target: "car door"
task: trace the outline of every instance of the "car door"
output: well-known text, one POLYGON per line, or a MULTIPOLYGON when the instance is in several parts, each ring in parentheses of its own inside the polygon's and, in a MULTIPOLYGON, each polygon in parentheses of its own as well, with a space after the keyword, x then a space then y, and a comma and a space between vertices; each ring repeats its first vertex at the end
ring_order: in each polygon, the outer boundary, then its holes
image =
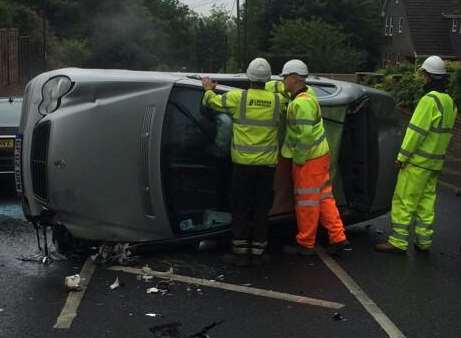
POLYGON ((216 112, 207 110, 201 104, 203 93, 201 88, 193 86, 178 85, 173 88, 169 99, 164 122, 162 140, 162 179, 171 223, 173 231, 179 234, 185 234, 199 232, 214 231, 228 227, 231 222, 229 199, 231 171, 230 148, 226 145, 230 143, 231 120, 216 112))

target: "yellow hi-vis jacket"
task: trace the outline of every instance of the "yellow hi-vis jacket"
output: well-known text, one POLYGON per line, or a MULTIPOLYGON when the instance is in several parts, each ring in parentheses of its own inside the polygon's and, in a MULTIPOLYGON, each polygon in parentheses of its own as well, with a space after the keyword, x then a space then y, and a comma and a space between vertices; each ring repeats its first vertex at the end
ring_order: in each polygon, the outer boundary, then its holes
POLYGON ((447 94, 435 91, 431 91, 420 99, 411 119, 408 127, 397 159, 403 163, 407 162, 422 168, 437 171, 442 169, 447 149, 452 136, 452 131, 457 115, 457 108, 452 98, 447 94))
POLYGON ((232 90, 222 95, 218 95, 211 90, 206 91, 202 103, 207 106, 217 111, 227 113, 232 116, 233 124, 233 130, 231 150, 232 160, 235 163, 247 165, 252 165, 275 166, 278 161, 279 146, 278 137, 281 118, 286 106, 286 100, 282 95, 272 93, 262 89, 251 89, 247 90, 232 90))
POLYGON ((323 124, 320 107, 316 98, 312 96, 307 92, 302 92, 296 96, 294 100, 289 104, 287 112, 287 126, 285 140, 282 149, 282 156, 286 158, 292 158, 295 164, 302 165, 307 161, 324 155, 329 152, 329 148, 323 124))
MULTIPOLYGON (((283 95, 286 99, 290 99, 290 93, 286 91, 286 90, 285 86, 283 82, 278 80, 272 80, 265 83, 265 90, 275 93, 278 93, 283 95)), ((307 92, 312 96, 316 98, 317 98, 317 96, 315 90, 310 86, 306 87, 308 88, 307 92)))

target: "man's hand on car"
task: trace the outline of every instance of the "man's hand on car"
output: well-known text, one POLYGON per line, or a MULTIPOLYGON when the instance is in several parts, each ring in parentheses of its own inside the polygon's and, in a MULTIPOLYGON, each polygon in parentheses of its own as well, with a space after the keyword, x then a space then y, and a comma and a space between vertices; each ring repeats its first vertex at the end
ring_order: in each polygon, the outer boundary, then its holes
POLYGON ((205 91, 209 90, 213 90, 215 89, 217 84, 209 78, 203 78, 202 80, 202 84, 205 91))

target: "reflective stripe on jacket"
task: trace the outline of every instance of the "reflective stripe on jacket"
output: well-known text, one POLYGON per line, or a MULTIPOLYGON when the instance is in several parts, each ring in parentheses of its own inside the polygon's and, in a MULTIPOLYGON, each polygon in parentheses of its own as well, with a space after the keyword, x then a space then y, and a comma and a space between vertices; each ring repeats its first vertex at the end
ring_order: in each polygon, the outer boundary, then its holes
POLYGON ((447 94, 435 91, 431 91, 420 99, 411 119, 408 127, 397 159, 402 162, 408 162, 419 167, 431 170, 439 171, 442 169, 447 149, 452 136, 452 131, 457 115, 457 108, 452 98, 447 94))
POLYGON ((329 152, 329 148, 323 124, 320 107, 317 99, 306 92, 302 92, 289 104, 287 112, 287 127, 285 139, 282 149, 282 155, 286 158, 292 158, 295 163, 299 165, 304 164, 305 161, 323 156, 329 152))
POLYGON ((231 153, 233 162, 246 165, 268 165, 272 166, 277 164, 279 148, 278 141, 278 136, 281 117, 283 111, 286 104, 286 100, 281 94, 275 94, 265 90, 259 89, 251 89, 247 90, 233 90, 221 95, 219 95, 210 90, 206 91, 203 100, 203 104, 217 111, 224 112, 232 116, 233 122, 233 129, 231 153))

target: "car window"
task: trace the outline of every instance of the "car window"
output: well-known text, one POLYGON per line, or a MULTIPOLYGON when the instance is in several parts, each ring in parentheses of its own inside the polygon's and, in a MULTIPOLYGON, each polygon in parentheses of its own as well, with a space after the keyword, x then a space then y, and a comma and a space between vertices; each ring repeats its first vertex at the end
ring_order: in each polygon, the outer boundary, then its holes
POLYGON ((21 110, 22 101, 16 99, 12 103, 7 99, 0 99, 0 127, 18 127, 20 122, 21 110))
POLYGON ((314 84, 310 84, 310 85, 315 91, 318 98, 332 95, 337 91, 337 87, 333 85, 332 86, 320 85, 314 84))
POLYGON ((228 116, 222 113, 218 113, 205 107, 201 103, 203 94, 202 90, 183 87, 177 87, 173 89, 169 100, 167 128, 170 129, 164 145, 170 149, 170 154, 178 160, 195 162, 200 159, 207 159, 210 155, 213 157, 226 158, 230 157, 230 147, 232 127, 232 119, 228 116))

